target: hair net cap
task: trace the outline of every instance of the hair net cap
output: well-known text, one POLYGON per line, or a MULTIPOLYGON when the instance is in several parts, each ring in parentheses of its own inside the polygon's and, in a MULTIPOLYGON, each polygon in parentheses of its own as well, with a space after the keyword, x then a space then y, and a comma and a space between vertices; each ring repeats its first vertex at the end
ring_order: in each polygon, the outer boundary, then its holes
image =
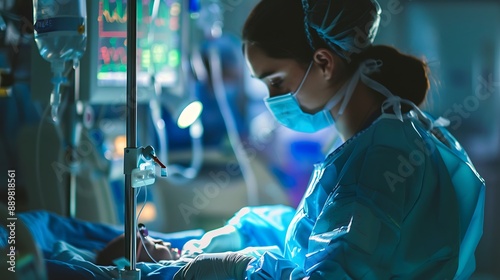
POLYGON ((370 46, 373 42, 377 33, 380 21, 381 8, 375 0, 302 0, 305 18, 305 28, 308 39, 311 46, 314 51, 318 46, 318 42, 315 42, 312 34, 316 33, 320 39, 324 41, 334 51, 342 57, 349 60, 350 53, 358 53, 370 46))

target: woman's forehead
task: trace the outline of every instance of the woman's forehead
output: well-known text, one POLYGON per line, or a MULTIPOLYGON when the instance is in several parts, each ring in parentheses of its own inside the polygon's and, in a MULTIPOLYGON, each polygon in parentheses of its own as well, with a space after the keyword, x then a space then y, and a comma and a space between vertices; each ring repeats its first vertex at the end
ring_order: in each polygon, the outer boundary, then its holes
POLYGON ((272 74, 274 74, 280 71, 284 71, 288 70, 294 66, 294 64, 298 64, 292 59, 283 59, 273 58, 269 56, 259 47, 255 45, 251 44, 245 44, 244 49, 244 53, 246 62, 252 76, 259 79, 263 79, 272 74))

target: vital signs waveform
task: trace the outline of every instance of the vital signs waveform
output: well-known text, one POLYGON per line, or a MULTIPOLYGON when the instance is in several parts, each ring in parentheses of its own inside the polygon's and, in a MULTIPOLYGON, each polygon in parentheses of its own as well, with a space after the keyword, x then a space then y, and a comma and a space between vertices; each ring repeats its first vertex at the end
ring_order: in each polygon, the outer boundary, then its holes
MULTIPOLYGON (((102 18, 100 15, 99 20, 104 19, 105 22, 110 23, 127 23, 127 12, 126 5, 125 1, 121 0, 102 0, 101 3, 102 5, 101 12, 102 18)), ((139 23, 140 22, 144 22, 148 23, 150 13, 153 7, 153 1, 145 0, 138 0, 137 13, 139 23)))
POLYGON ((127 62, 127 56, 126 49, 123 47, 114 48, 102 46, 100 49, 100 57, 102 60, 104 65, 105 64, 109 64, 113 62, 113 63, 126 64, 127 62))

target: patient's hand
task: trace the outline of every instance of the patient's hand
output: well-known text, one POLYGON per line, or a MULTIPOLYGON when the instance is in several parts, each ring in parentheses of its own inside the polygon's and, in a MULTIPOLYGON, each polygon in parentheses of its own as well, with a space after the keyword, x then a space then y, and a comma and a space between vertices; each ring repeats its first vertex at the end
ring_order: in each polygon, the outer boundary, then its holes
POLYGON ((239 231, 233 226, 228 225, 208 232, 203 235, 203 237, 199 240, 191 240, 187 242, 183 247, 182 251, 182 255, 197 255, 201 253, 211 253, 242 250, 243 245, 243 238, 239 231))

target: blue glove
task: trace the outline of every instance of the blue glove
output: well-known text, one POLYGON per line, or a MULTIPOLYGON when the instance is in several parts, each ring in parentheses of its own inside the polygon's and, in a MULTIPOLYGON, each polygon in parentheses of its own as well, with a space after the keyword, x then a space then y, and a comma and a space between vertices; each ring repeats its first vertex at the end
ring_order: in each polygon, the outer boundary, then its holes
POLYGON ((245 273, 248 263, 255 258, 232 252, 226 253, 217 253, 203 254, 199 255, 179 270, 174 276, 173 280, 194 280, 192 279, 217 280, 231 279, 242 280, 245 278, 245 273))

